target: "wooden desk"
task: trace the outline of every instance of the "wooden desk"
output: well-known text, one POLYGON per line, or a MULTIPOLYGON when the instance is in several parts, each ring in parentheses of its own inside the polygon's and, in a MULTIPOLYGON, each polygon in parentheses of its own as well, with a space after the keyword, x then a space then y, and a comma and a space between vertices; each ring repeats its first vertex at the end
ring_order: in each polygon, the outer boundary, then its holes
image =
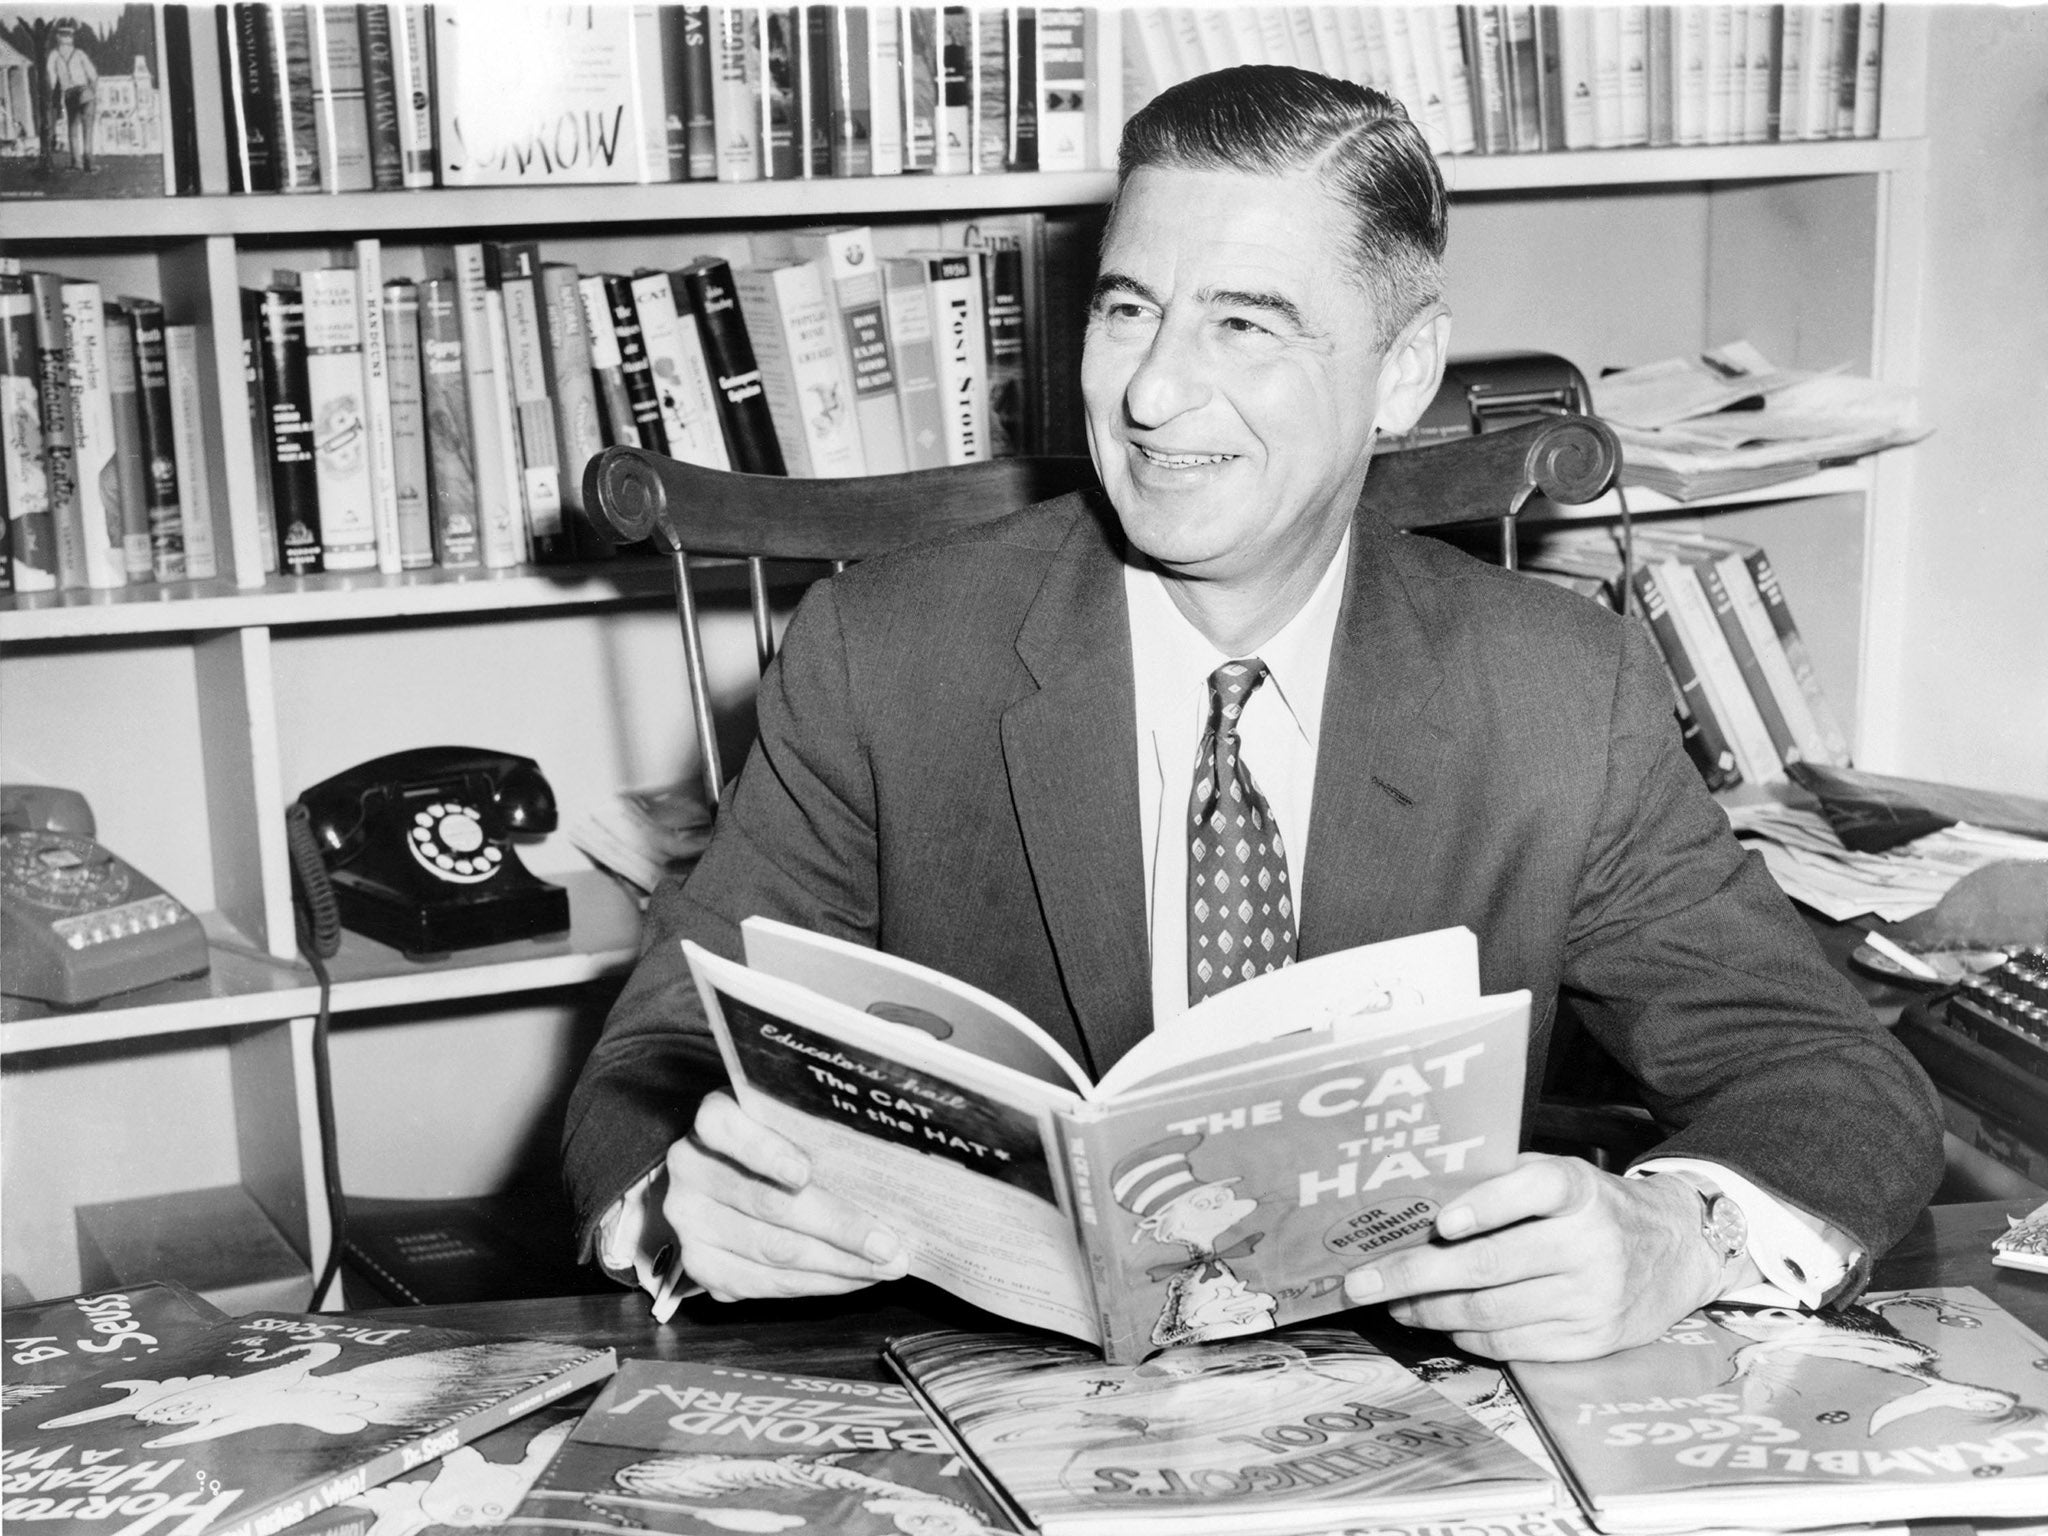
MULTIPOLYGON (((937 1326, 997 1328, 999 1321, 919 1282, 901 1282, 849 1296, 804 1303, 748 1303, 723 1305, 699 1298, 667 1325, 653 1324, 643 1298, 634 1293, 376 1310, 364 1317, 610 1346, 623 1358, 687 1359, 746 1368, 884 1379, 879 1349, 889 1336, 937 1326)), ((1971 1284, 2044 1335, 2048 1335, 2048 1276, 1991 1264, 1989 1243, 2006 1228, 2005 1216, 2023 1214, 2033 1203, 2013 1201, 1933 1207, 1924 1212, 1904 1240, 1876 1268, 1878 1289, 1971 1284)))

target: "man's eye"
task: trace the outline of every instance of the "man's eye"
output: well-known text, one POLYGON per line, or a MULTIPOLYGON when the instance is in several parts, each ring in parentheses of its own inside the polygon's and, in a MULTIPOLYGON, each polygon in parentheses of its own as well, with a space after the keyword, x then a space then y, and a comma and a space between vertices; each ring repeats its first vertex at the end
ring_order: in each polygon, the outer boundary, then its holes
POLYGON ((1220 322, 1223 329, 1236 335, 1267 335, 1272 334, 1266 327, 1246 316, 1225 316, 1220 322))

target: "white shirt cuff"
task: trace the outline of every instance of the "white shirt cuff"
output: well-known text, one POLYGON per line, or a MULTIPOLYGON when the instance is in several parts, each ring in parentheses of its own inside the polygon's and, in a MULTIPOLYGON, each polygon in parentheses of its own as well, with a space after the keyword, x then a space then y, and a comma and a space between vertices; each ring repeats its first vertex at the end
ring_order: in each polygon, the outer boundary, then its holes
POLYGON ((1742 1210, 1749 1233, 1749 1254, 1764 1277, 1764 1283, 1735 1289, 1718 1299, 1751 1305, 1817 1308, 1841 1282, 1861 1256, 1861 1250, 1842 1232, 1820 1219, 1793 1208, 1726 1167, 1710 1161, 1676 1157, 1651 1159, 1629 1170, 1629 1178, 1661 1172, 1688 1172, 1710 1182, 1742 1210))
POLYGON ((597 1253, 600 1266, 615 1280, 646 1292, 652 1299, 652 1312, 656 1322, 667 1323, 682 1299, 700 1293, 701 1288, 689 1284, 681 1265, 679 1248, 662 1208, 667 1182, 666 1164, 659 1164, 623 1192, 599 1223, 597 1253))

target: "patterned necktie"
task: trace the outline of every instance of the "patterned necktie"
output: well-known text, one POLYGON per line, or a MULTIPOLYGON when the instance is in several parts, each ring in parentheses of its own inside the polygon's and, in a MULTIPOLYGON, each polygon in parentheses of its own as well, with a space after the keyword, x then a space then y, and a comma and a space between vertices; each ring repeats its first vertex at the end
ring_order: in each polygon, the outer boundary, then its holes
POLYGON ((1209 677, 1210 723, 1200 745, 1190 803, 1188 954, 1189 1001, 1191 1005, 1242 980, 1293 963, 1295 944, 1295 912, 1279 825, 1240 757, 1236 725, 1245 704, 1268 673, 1263 661, 1255 659, 1225 663, 1209 677))

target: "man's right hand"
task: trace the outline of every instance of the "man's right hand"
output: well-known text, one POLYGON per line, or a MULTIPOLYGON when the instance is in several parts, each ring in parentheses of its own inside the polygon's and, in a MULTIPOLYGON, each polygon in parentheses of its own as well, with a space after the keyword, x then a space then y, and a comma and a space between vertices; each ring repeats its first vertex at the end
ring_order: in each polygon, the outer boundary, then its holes
POLYGON ((668 1187, 662 1211, 678 1238, 682 1268, 716 1300, 840 1294, 907 1273, 908 1253, 898 1236, 859 1208, 812 1185, 809 1159, 787 1139, 747 1115, 727 1092, 718 1091, 703 1099, 689 1136, 672 1144, 667 1155, 668 1187))

